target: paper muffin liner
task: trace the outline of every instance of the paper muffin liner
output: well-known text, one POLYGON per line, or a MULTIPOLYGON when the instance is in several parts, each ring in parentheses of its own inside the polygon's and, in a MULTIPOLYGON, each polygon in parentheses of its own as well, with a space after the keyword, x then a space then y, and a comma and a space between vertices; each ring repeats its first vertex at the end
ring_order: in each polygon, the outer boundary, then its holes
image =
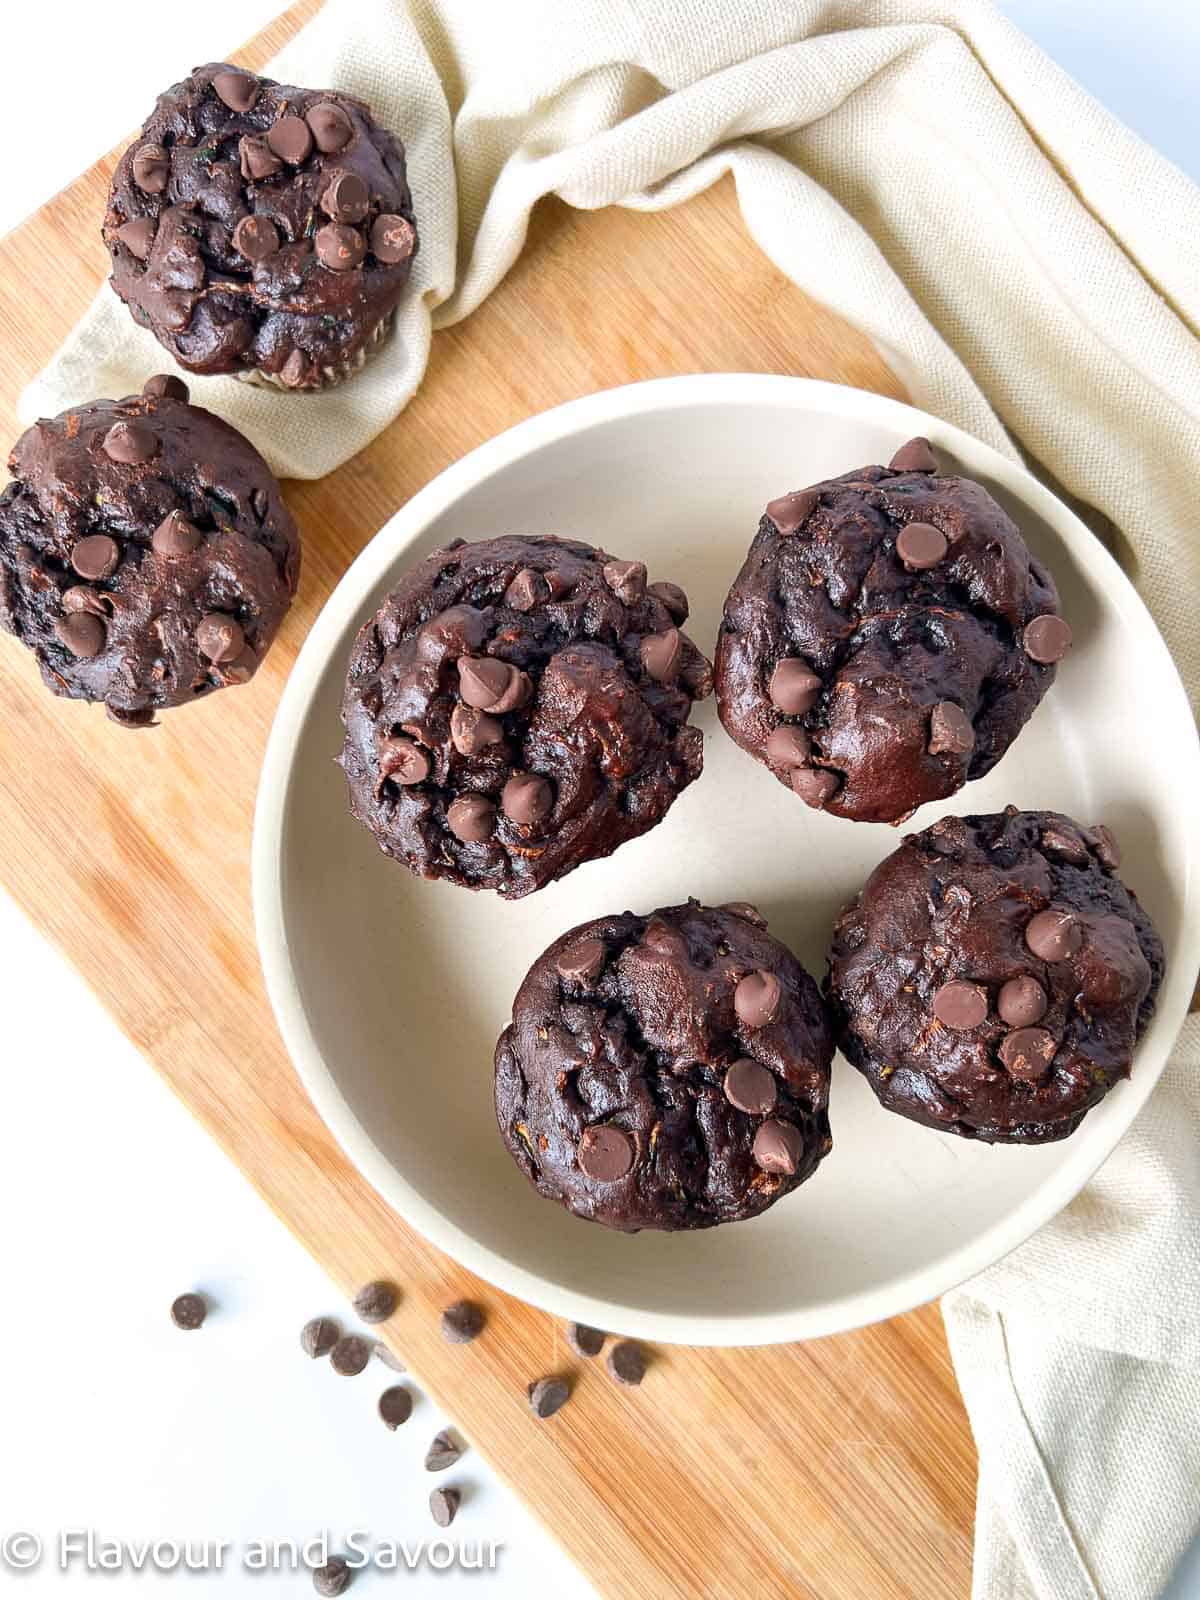
POLYGON ((259 387, 270 387, 292 394, 316 393, 334 387, 352 376, 363 368, 392 330, 394 319, 394 310, 378 321, 355 353, 340 362, 320 368, 320 380, 317 384, 307 383, 300 387, 294 387, 283 382, 278 374, 265 372, 259 369, 239 372, 235 375, 239 380, 259 387))

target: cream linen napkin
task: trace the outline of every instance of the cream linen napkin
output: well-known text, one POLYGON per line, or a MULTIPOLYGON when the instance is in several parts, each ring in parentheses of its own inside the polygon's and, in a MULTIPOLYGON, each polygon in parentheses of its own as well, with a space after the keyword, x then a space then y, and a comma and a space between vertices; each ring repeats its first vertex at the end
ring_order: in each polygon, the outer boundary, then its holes
MULTIPOLYGON (((275 62, 272 74, 293 82, 335 85, 365 97, 406 142, 423 243, 396 336, 356 380, 321 397, 279 395, 226 380, 197 380, 195 396, 244 429, 283 475, 321 476, 355 453, 405 406, 425 370, 431 331, 469 315, 520 254, 534 201, 550 192, 579 207, 670 207, 732 171, 748 230, 785 274, 874 338, 920 405, 1014 454, 1084 504, 1153 609, 1195 700, 1200 689, 1200 343, 1200 192, 1085 95, 983 0, 504 0, 333 0, 275 62)), ((946 1324, 981 1456, 975 1591, 978 1600, 1151 1600, 1200 1519, 1200 1095, 1200 1022, 1191 1021, 1157 1094, 1099 1177, 1068 1211, 1008 1260, 945 1301, 946 1324)), ((92 396, 130 393, 164 360, 106 289, 22 402, 27 420, 92 396)))

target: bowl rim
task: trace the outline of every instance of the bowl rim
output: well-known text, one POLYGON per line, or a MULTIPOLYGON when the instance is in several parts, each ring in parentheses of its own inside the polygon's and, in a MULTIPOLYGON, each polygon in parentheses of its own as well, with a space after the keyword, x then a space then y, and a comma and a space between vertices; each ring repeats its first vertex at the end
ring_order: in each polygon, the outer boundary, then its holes
POLYGON ((251 860, 256 937, 267 993, 288 1055, 315 1108, 347 1158, 389 1206, 431 1244, 498 1288, 555 1315, 664 1343, 706 1346, 765 1345, 826 1336, 901 1314, 946 1293, 1004 1258, 1072 1201, 1130 1128, 1166 1066, 1190 1003, 1193 976, 1200 965, 1200 917, 1196 910, 1198 848, 1191 848, 1179 890, 1183 914, 1177 948, 1171 951, 1152 1029, 1157 1058, 1147 1061, 1143 1039, 1138 1074, 1121 1085, 1120 1115, 1111 1117, 1102 1138, 1065 1146, 1065 1160, 1008 1214, 943 1256, 883 1283, 800 1309, 746 1315, 734 1309, 700 1316, 651 1310, 569 1290, 480 1243, 425 1198, 380 1150, 343 1096, 310 1028, 290 957, 282 868, 287 807, 299 742, 316 689, 344 633, 365 617, 365 598, 434 518, 494 474, 552 444, 612 421, 662 411, 734 404, 806 409, 814 399, 827 414, 876 424, 944 446, 972 474, 982 472, 1041 516, 1116 607, 1121 621, 1158 662, 1156 688, 1170 697, 1169 716, 1192 733, 1179 749, 1178 803, 1192 819, 1186 837, 1200 841, 1200 745, 1183 683, 1149 612, 1115 559, 1081 520, 1023 467, 963 430, 904 402, 823 380, 759 373, 701 373, 648 380, 588 394, 533 415, 473 449, 434 477, 381 527, 338 581, 308 633, 286 682, 266 747, 255 808, 251 860))

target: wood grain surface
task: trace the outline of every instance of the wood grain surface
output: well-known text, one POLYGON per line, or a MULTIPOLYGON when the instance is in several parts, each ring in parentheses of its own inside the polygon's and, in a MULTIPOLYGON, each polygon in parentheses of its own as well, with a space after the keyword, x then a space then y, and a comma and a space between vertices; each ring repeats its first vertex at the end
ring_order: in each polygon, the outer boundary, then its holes
MULTIPOLYGON (((315 614, 353 557, 399 505, 460 454, 530 414, 595 389, 663 374, 732 369, 807 374, 900 396, 899 384, 864 339, 793 288, 751 243, 727 181, 687 205, 657 216, 539 206, 524 255, 505 283, 470 320, 435 337, 428 377, 407 412, 363 453, 323 482, 286 485, 305 543, 301 595, 267 663, 252 684, 167 715, 151 734, 118 730, 99 709, 53 699, 24 649, 6 637, 0 645, 0 722, 4 884, 82 973, 130 1037, 345 1292, 382 1273, 402 1284, 405 1298, 385 1335, 466 1435, 543 1520, 606 1597, 962 1600, 968 1595, 975 1458, 936 1307, 847 1336, 761 1351, 658 1350, 641 1390, 620 1392, 596 1362, 582 1369, 553 1320, 475 1280, 409 1230, 351 1169, 316 1116, 283 1051, 261 982, 253 937, 249 873, 252 811, 260 760, 280 689, 315 614), (448 1348, 437 1331, 441 1306, 464 1293, 487 1305, 488 1333, 470 1347, 448 1348), (537 1423, 526 1410, 526 1381, 555 1369, 577 1374, 573 1400, 552 1422, 537 1423)), ((101 162, 0 244, 0 420, 3 440, 16 439, 15 399, 89 302, 107 269, 98 229, 113 159, 101 162)), ((260 66, 316 7, 305 0, 246 48, 239 59, 260 66)))

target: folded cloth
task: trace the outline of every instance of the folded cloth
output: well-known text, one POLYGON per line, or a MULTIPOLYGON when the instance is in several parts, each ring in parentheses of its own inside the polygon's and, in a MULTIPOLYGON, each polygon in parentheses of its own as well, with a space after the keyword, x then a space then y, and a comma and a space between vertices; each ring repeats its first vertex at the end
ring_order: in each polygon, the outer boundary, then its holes
MULTIPOLYGON (((224 379, 197 379, 195 395, 247 432, 282 475, 321 476, 355 453, 401 411, 423 375, 432 331, 469 315, 521 253, 533 204, 551 192, 576 207, 667 208, 732 172, 748 231, 784 273, 873 338, 920 405, 1014 455, 1073 498, 1126 567, 1157 618, 1195 700, 1200 691, 1200 534, 1200 191, 1103 111, 983 0, 505 0, 331 0, 270 67, 283 80, 337 87, 364 97, 407 144, 422 244, 395 336, 353 381, 315 396, 285 395, 224 379)), ((1085 1195, 1024 1248, 945 1302, 946 1323, 981 1455, 975 1590, 978 1598, 1150 1600, 1199 1521, 1200 1147, 1200 1024, 1192 1021, 1151 1104, 1085 1195)), ((107 288, 21 403, 27 420, 98 394, 130 393, 163 359, 107 288)))

